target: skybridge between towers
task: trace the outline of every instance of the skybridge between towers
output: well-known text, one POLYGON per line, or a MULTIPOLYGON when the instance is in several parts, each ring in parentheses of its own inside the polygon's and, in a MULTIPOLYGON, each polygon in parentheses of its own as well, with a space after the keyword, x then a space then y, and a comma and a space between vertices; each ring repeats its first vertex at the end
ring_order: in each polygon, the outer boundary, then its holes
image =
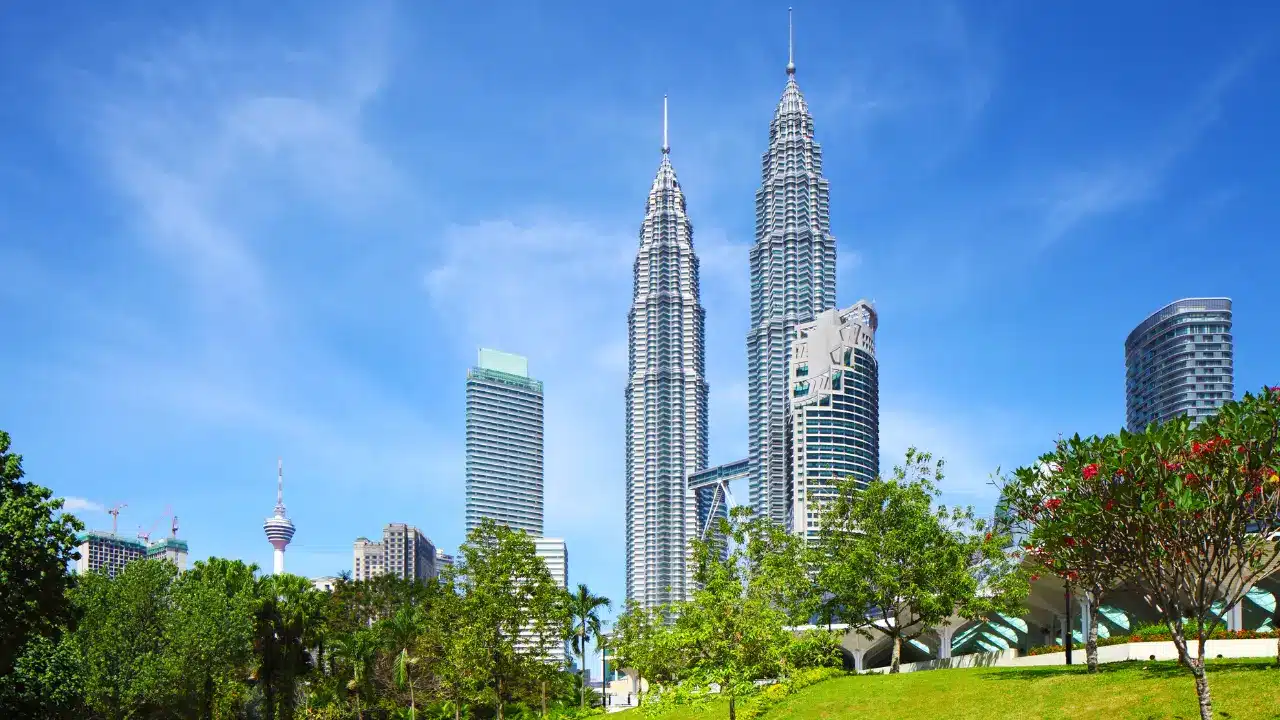
POLYGON ((747 458, 713 467, 688 475, 687 486, 695 495, 699 538, 705 540, 714 522, 719 519, 728 517, 728 510, 736 505, 730 489, 730 482, 747 478, 749 465, 747 458))

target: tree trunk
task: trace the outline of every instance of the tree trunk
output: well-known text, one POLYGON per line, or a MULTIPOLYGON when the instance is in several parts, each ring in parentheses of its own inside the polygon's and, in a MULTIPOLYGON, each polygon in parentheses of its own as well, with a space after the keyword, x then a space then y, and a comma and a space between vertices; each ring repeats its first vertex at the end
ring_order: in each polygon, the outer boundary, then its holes
POLYGON ((893 674, 899 673, 900 669, 900 665, 902 641, 900 634, 895 633, 893 636, 893 642, 891 660, 890 673, 893 674))
POLYGON ((546 719, 547 713, 547 683, 545 680, 541 682, 541 705, 542 717, 546 719))
POLYGON ((214 687, 211 673, 206 670, 201 714, 202 720, 212 720, 212 710, 214 687))
POLYGON ((497 720, 503 720, 504 717, 503 712, 502 682, 500 678, 497 683, 496 704, 496 716, 497 720))
POLYGON ((363 720, 362 712, 359 700, 358 690, 355 695, 355 703, 357 712, 357 716, 358 720, 363 720))
POLYGON ((454 720, 460 720, 460 710, 461 702, 460 697, 455 699, 454 720))
POLYGON ((263 683, 265 714, 266 720, 276 720, 277 715, 276 712, 275 693, 271 681, 263 683))
POLYGON ((1190 670, 1195 680, 1196 691, 1199 704, 1201 720, 1212 720, 1212 708, 1210 691, 1204 667, 1204 649, 1205 641, 1203 629, 1198 630, 1197 637, 1199 656, 1193 659, 1190 655, 1184 629, 1180 627, 1176 628, 1170 623, 1174 642, 1179 654, 1179 661, 1190 670))
POLYGON ((637 707, 642 706, 644 694, 642 690, 644 680, 642 675, 637 674, 636 690, 637 700, 637 707))
POLYGON ((1091 599, 1088 601, 1089 611, 1089 627, 1086 639, 1086 657, 1089 674, 1098 672, 1098 659, 1097 626, 1099 614, 1098 609, 1098 604, 1091 599))
POLYGON ((416 720, 416 709, 414 697, 414 690, 412 682, 410 680, 409 684, 410 696, 410 700, 411 720, 416 720))
POLYGON ((733 694, 730 694, 729 701, 729 720, 736 720, 735 698, 733 694))
POLYGON ((586 687, 585 670, 586 623, 586 619, 584 615, 581 628, 579 649, 580 669, 580 707, 585 709, 586 705, 585 700, 586 687))

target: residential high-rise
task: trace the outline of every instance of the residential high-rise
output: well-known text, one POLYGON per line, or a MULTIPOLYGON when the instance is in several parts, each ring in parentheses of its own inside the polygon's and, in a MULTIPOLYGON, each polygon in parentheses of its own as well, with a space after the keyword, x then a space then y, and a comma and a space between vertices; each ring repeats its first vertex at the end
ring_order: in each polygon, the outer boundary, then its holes
POLYGON ((100 572, 112 577, 119 573, 129 562, 140 559, 164 559, 173 563, 180 572, 185 571, 188 554, 188 543, 172 535, 153 542, 143 538, 127 538, 111 532, 90 530, 76 534, 79 557, 75 562, 75 570, 77 574, 100 572))
POLYGON ((453 555, 445 553, 437 547, 435 562, 437 573, 438 573, 447 567, 453 567, 455 560, 453 555))
POLYGON ((521 356, 480 348, 477 366, 468 370, 466 390, 466 527, 469 533, 486 518, 540 537, 543 532, 544 499, 543 432, 543 384, 529 377, 527 359, 521 356))
POLYGON ((1126 423, 1130 431, 1138 432, 1152 422, 1164 422, 1179 415, 1189 415, 1193 424, 1212 414, 1234 395, 1233 364, 1232 306, 1230 298, 1189 298, 1172 302, 1149 316, 1130 333, 1125 342, 1126 386, 1126 423))
POLYGON ((821 146, 815 141, 813 119, 796 82, 794 56, 790 52, 787 67, 787 81, 770 126, 769 148, 763 155, 762 184, 756 194, 756 240, 750 251, 751 285, 751 327, 748 334, 748 449, 750 502, 756 514, 784 524, 787 516, 789 391, 788 368, 790 345, 797 325, 812 320, 817 313, 836 307, 836 239, 830 234, 828 181, 822 174, 821 146))
POLYGON ((367 580, 382 574, 390 574, 401 579, 427 580, 437 575, 437 552, 433 543, 418 528, 402 523, 391 523, 384 526, 381 542, 375 542, 363 537, 356 539, 353 548, 353 580, 367 580))
POLYGON ((877 476, 879 465, 878 407, 878 366, 875 349, 875 334, 879 321, 874 307, 864 300, 846 309, 821 311, 812 321, 798 325, 790 362, 791 384, 790 444, 792 452, 787 528, 809 540, 818 536, 822 503, 834 495, 836 481, 853 476, 863 487, 877 476))
POLYGON ((705 376, 705 312, 699 301, 699 263, 693 247, 693 228, 687 214, 685 198, 672 165, 666 130, 666 101, 664 97, 662 158, 648 195, 634 268, 633 302, 628 315, 629 371, 625 394, 626 448, 626 597, 648 607, 688 599, 693 589, 690 542, 697 534, 696 499, 685 478, 706 467, 708 458, 708 386, 705 376))
POLYGON ((287 516, 282 494, 282 459, 278 463, 278 485, 277 502, 275 506, 273 515, 265 520, 263 525, 264 531, 273 549, 273 574, 282 574, 284 570, 284 556, 285 550, 295 532, 295 527, 287 516))

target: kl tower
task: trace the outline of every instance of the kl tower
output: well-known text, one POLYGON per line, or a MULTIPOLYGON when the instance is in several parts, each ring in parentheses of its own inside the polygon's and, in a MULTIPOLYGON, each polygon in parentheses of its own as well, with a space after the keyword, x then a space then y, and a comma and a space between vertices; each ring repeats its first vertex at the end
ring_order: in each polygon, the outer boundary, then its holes
POLYGON ((284 570, 284 557, 285 549, 294 534, 295 529, 293 523, 286 517, 286 509, 283 502, 283 482, 282 459, 278 463, 278 477, 277 500, 274 510, 274 515, 266 519, 263 526, 267 538, 274 549, 274 574, 282 574, 284 570))

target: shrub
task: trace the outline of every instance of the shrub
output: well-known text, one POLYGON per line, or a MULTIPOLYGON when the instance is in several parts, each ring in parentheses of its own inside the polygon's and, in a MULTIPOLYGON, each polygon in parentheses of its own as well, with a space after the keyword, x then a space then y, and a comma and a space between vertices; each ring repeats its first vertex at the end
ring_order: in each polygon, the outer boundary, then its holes
POLYGON ((838 668, 842 666, 842 659, 840 649, 840 633, 815 628, 793 637, 783 651, 783 658, 787 667, 796 670, 811 668, 838 668))

